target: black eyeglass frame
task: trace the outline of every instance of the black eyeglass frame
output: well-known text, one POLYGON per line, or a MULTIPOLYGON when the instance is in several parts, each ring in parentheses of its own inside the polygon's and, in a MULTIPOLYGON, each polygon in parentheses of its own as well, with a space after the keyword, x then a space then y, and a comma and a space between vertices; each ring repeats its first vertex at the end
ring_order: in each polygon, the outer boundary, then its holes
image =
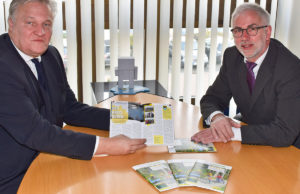
POLYGON ((233 37, 238 38, 242 37, 245 30, 246 32, 249 36, 256 36, 258 32, 258 30, 269 26, 270 25, 259 26, 255 26, 251 25, 246 28, 245 29, 238 27, 231 29, 231 31, 233 35, 233 37), (240 36, 236 36, 233 31, 238 29, 242 31, 241 32, 240 36), (252 35, 250 34, 249 34, 248 30, 251 29, 253 29, 254 28, 256 29, 256 33, 252 35))

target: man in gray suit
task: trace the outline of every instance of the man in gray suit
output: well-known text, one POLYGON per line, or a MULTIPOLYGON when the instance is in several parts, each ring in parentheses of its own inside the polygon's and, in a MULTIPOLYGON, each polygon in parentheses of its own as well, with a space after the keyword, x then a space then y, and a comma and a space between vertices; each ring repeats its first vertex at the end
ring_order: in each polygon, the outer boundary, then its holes
POLYGON ((19 185, 26 171, 39 152, 47 152, 77 159, 90 160, 93 156, 98 154, 119 155, 133 153, 137 150, 145 147, 145 139, 131 139, 122 135, 111 138, 105 138, 61 129, 64 122, 72 125, 109 130, 110 110, 87 106, 77 101, 67 82, 64 66, 61 57, 54 46, 48 46, 52 33, 52 26, 54 18, 55 4, 53 0, 13 0, 10 5, 8 22, 9 26, 9 33, 0 36, 0 152, 0 192, 5 194, 16 193, 19 185))
POLYGON ((285 146, 294 145, 300 148, 300 140, 299 136, 300 128, 300 60, 278 41, 274 39, 270 38, 272 29, 269 23, 269 13, 256 4, 246 3, 236 8, 232 16, 232 31, 235 43, 234 47, 226 49, 223 59, 223 64, 217 77, 212 86, 210 86, 200 102, 201 110, 204 121, 211 127, 197 133, 191 137, 193 141, 205 143, 214 142, 226 142, 232 140, 239 140, 246 144, 252 144, 278 146, 285 146), (232 97, 236 103, 241 116, 241 120, 249 125, 242 126, 224 115, 223 112, 229 107, 229 102, 232 97))

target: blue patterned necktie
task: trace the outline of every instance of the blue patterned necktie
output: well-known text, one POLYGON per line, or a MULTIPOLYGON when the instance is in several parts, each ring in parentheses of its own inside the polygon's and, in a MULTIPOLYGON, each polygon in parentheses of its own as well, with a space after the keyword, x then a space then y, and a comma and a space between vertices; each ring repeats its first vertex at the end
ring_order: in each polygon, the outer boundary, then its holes
POLYGON ((43 88, 46 89, 46 79, 44 71, 42 66, 42 62, 38 62, 40 61, 36 58, 34 58, 30 60, 35 64, 35 65, 38 75, 38 81, 43 88))
POLYGON ((255 76, 253 70, 253 68, 257 65, 256 63, 247 61, 246 63, 247 69, 247 81, 249 88, 250 93, 251 95, 255 84, 255 76))

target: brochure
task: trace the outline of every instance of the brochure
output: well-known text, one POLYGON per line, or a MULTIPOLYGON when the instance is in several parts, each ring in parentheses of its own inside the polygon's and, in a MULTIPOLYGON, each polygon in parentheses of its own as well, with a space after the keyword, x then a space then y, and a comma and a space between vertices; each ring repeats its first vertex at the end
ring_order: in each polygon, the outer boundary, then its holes
POLYGON ((123 101, 117 101, 111 103, 110 128, 110 137, 112 137, 121 134, 125 135, 131 138, 147 138, 146 145, 174 145, 174 132, 173 119, 172 106, 168 104, 156 104, 158 103, 140 104, 131 102, 123 101))
POLYGON ((163 160, 162 160, 157 161, 133 166, 134 171, 135 170, 157 189, 160 191, 164 191, 178 187, 178 185, 172 174, 172 172, 169 167, 167 162, 163 160))
POLYGON ((196 160, 194 159, 175 159, 173 160, 169 160, 167 161, 171 170, 172 170, 173 175, 179 186, 191 186, 193 185, 186 181, 194 165, 196 160))
POLYGON ((213 143, 205 144, 200 143, 196 143, 192 141, 189 139, 175 139, 174 141, 174 145, 169 145, 168 147, 169 153, 186 152, 216 152, 216 149, 213 143))
POLYGON ((187 179, 188 183, 195 186, 212 190, 219 192, 224 193, 227 183, 232 167, 214 163, 205 162, 201 160, 197 160, 187 179))
POLYGON ((203 188, 219 192, 224 193, 232 167, 220 164, 208 162, 202 160, 192 159, 174 159, 166 161, 161 160, 143 164, 138 165, 131 167, 135 170, 147 180, 151 184, 160 191, 164 191, 175 188, 179 187, 194 186, 203 188))

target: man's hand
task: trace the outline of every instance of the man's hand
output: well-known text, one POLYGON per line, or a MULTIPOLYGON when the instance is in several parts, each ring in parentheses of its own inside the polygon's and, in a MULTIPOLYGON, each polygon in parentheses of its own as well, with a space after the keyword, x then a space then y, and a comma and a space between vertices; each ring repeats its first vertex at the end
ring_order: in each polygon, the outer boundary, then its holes
POLYGON ((197 133, 192 136, 191 140, 197 142, 201 142, 205 144, 213 142, 223 142, 225 143, 231 140, 232 137, 234 137, 233 130, 232 132, 232 127, 240 128, 241 126, 240 124, 227 117, 222 114, 217 114, 212 118, 210 128, 201 131, 197 133))
POLYGON ((114 155, 123 155, 133 153, 137 152, 135 151, 137 150, 146 147, 146 139, 131 139, 126 136, 122 135, 120 135, 110 138, 100 138, 99 144, 96 152, 95 155, 103 154, 114 155))
POLYGON ((204 144, 209 144, 207 143, 222 141, 219 139, 215 139, 212 133, 212 129, 210 128, 202 130, 195 134, 191 137, 191 140, 198 143, 200 142, 204 144))
POLYGON ((228 141, 230 141, 233 136, 234 138, 233 130, 232 132, 232 127, 240 128, 241 126, 240 124, 227 117, 222 114, 217 114, 211 119, 211 123, 210 127, 212 132, 212 134, 215 140, 221 141, 225 143, 228 141))

